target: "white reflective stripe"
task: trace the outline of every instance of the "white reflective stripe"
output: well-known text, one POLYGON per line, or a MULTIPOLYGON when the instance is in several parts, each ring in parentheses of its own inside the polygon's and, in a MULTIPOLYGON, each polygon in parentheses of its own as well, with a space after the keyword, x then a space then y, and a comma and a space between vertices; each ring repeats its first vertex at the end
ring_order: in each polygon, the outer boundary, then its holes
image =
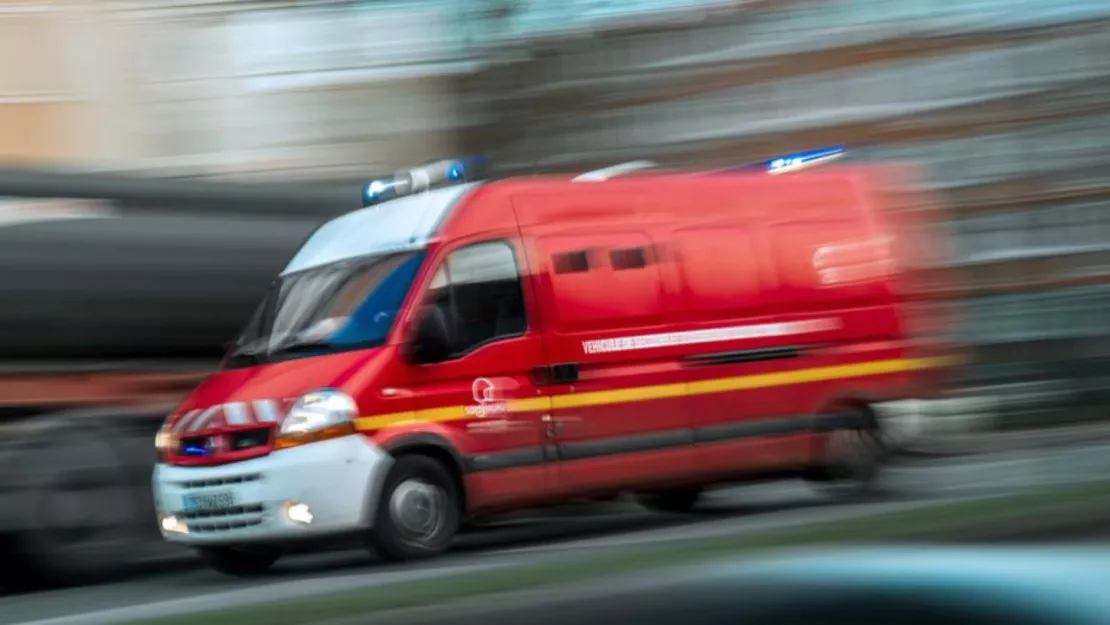
POLYGON ((274 400, 257 400, 253 402, 256 417, 259 422, 270 423, 278 423, 280 415, 274 400))
POLYGON ((179 434, 183 432, 191 420, 202 412, 198 409, 193 409, 186 413, 175 425, 173 431, 179 434))
POLYGON ((252 420, 245 403, 239 402, 224 404, 225 417, 227 420, 228 425, 245 425, 250 424, 252 420))
POLYGON ((195 432, 200 430, 207 426, 213 415, 221 409, 223 405, 216 405, 207 409, 198 417, 194 421, 187 431, 191 432, 195 432))
POLYGON ((841 325, 838 319, 818 319, 812 320, 738 326, 681 332, 663 333, 593 340, 582 342, 584 353, 593 354, 630 351, 675 346, 699 344, 737 340, 783 336, 838 329, 841 325))

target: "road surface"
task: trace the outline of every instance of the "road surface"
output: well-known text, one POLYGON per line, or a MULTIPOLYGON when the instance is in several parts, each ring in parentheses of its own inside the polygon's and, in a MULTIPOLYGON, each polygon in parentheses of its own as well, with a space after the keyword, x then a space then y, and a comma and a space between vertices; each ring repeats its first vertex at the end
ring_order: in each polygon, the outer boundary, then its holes
POLYGON ((0 597, 0 625, 33 623, 37 625, 74 625, 115 622, 121 616, 165 614, 184 606, 224 607, 262 599, 274 599, 437 576, 456 570, 476 570, 519 562, 565 557, 585 548, 652 542, 673 538, 734 534, 801 523, 848 518, 880 510, 896 510, 938 500, 1005 493, 1046 486, 1102 479, 1110 475, 1110 443, 1103 442, 1034 451, 998 452, 956 459, 913 460, 890 467, 884 479, 889 496, 879 502, 848 504, 829 499, 800 482, 784 482, 732 488, 711 493, 699 513, 690 515, 661 515, 646 511, 625 501, 541 514, 533 518, 505 522, 462 537, 450 555, 420 564, 395 565, 379 563, 362 551, 291 557, 279 562, 271 576, 242 581, 191 565, 191 558, 175 561, 168 570, 153 570, 101 585, 0 597))

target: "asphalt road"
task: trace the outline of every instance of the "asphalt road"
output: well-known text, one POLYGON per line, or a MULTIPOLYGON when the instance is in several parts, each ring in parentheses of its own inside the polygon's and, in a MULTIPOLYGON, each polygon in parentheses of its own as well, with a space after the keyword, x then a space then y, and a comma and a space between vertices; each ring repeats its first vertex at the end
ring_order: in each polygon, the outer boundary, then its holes
POLYGON ((712 493, 697 514, 672 516, 650 513, 632 503, 620 501, 546 513, 532 518, 507 521, 461 537, 451 554, 432 561, 413 565, 386 565, 359 551, 292 557, 279 562, 271 576, 252 580, 232 579, 190 564, 190 559, 174 561, 169 569, 150 570, 123 580, 93 586, 0 597, 0 625, 23 623, 73 625, 114 622, 124 616, 146 616, 176 611, 181 606, 218 608, 257 600, 277 599, 441 575, 460 570, 476 570, 523 561, 571 557, 581 549, 658 541, 672 538, 735 534, 814 521, 843 519, 882 510, 908 509, 931 501, 1006 493, 1039 487, 1110 477, 1110 442, 1031 451, 992 453, 956 459, 917 460, 890 467, 885 477, 887 497, 878 502, 849 504, 835 501, 797 481, 733 488, 712 493))

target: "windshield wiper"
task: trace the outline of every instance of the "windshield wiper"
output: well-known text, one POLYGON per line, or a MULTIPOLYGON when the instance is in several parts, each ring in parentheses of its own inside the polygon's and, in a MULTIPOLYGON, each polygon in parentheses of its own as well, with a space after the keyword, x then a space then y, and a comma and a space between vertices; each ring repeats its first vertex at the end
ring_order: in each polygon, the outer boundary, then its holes
POLYGON ((318 350, 325 351, 331 351, 335 348, 332 344, 323 339, 308 339, 300 340, 294 339, 283 344, 280 344, 269 352, 271 354, 287 354, 318 350))
POLYGON ((231 356, 239 356, 256 357, 266 352, 266 348, 269 341, 268 337, 264 337, 247 342, 237 347, 231 351, 231 356))

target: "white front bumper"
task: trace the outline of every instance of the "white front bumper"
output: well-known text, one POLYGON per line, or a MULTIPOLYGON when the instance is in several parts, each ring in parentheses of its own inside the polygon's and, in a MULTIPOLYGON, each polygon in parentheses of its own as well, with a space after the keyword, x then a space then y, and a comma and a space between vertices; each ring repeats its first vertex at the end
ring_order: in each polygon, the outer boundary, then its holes
POLYGON ((275 452, 267 456, 227 465, 203 467, 185 467, 157 464, 153 476, 154 499, 163 535, 169 541, 195 546, 274 542, 339 535, 370 527, 384 477, 392 462, 392 457, 359 434, 275 452), (234 498, 232 505, 212 511, 192 512, 186 510, 185 497, 215 495, 234 498), (284 516, 284 509, 289 502, 305 503, 312 512, 312 522, 306 525, 293 523, 284 516), (161 520, 172 514, 184 527, 168 532, 161 520))

